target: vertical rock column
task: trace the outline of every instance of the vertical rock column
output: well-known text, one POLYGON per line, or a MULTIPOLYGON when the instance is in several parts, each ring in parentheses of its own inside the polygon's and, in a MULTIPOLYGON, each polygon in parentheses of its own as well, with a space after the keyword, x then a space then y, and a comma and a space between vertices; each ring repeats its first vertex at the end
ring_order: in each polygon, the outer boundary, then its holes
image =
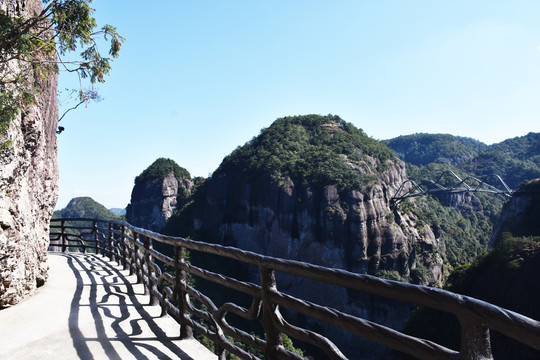
MULTIPOLYGON (((47 268, 46 264, 47 254, 49 223, 58 195, 58 176, 56 131, 58 118, 57 97, 57 74, 52 74, 46 79, 41 81, 41 90, 36 96, 36 103, 25 110, 14 119, 9 127, 6 138, 12 142, 11 146, 0 155, 0 308, 18 303, 24 298, 33 294, 38 286, 42 285, 47 280, 47 268)), ((0 0, 0 9, 14 16, 28 16, 43 9, 40 0, 20 0, 14 1, 0 0)))

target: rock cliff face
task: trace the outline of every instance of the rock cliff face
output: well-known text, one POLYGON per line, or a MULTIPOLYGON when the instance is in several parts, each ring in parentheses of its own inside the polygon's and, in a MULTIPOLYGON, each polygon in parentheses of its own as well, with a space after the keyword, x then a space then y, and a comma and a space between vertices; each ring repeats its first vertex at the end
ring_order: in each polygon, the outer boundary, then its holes
MULTIPOLYGON (((429 226, 418 224, 414 215, 391 210, 390 200, 406 178, 405 164, 396 158, 378 158, 356 148, 348 154, 331 153, 330 158, 322 159, 317 166, 324 162, 332 164, 331 170, 354 179, 347 171, 351 170, 366 181, 364 186, 352 189, 334 184, 319 185, 317 181, 325 176, 326 169, 314 176, 310 176, 311 166, 307 165, 307 176, 301 177, 286 168, 288 159, 297 155, 289 150, 287 157, 276 156, 275 162, 285 164, 273 173, 257 172, 257 167, 269 168, 273 163, 260 164, 272 156, 267 149, 294 147, 302 149, 303 143, 294 142, 290 145, 273 141, 269 136, 271 128, 230 156, 206 183, 204 200, 198 202, 194 214, 194 228, 201 234, 206 234, 211 241, 275 257, 297 260, 350 271, 396 278, 409 278, 420 283, 416 274, 420 268, 432 274, 432 284, 441 284, 443 260, 435 249, 444 247, 444 242, 437 238, 429 226), (286 171, 292 174, 288 178, 278 177, 286 171), (266 157, 254 162, 258 153, 266 157), (250 164, 247 171, 242 170, 243 164, 250 164), (240 157, 243 152, 249 154, 244 158, 240 157), (268 148, 259 148, 269 143, 268 148), (354 152, 361 153, 356 158, 354 152)), ((398 329, 402 327, 411 310, 409 305, 395 303, 368 295, 336 290, 332 287, 277 274, 278 289, 294 295, 353 313, 398 329)), ((298 122, 300 127, 314 127, 313 134, 323 137, 322 145, 315 145, 318 154, 324 154, 327 149, 324 144, 334 144, 334 139, 345 135, 334 129, 343 126, 343 132, 349 131, 341 122, 326 118, 315 118, 324 124, 315 126, 307 119, 298 122), (330 132, 330 136, 325 137, 324 131, 330 132)), ((362 350, 365 359, 384 356, 385 350, 360 342, 334 330, 327 333, 350 355, 362 350)), ((310 152, 306 149, 292 169, 305 165, 310 152)), ((287 124, 273 135, 277 137, 291 130, 287 124)), ((249 280, 257 281, 258 273, 249 273, 249 280)), ((310 138, 304 142, 311 145, 319 140, 310 138)), ((291 128, 298 125, 293 118, 291 128)), ((367 140, 362 137, 357 146, 367 140)))
MULTIPOLYGON (((196 230, 204 230, 221 243, 276 257, 298 260, 329 267, 341 268, 354 272, 376 274, 382 270, 393 271, 402 276, 410 276, 418 261, 425 261, 416 255, 417 247, 435 247, 439 241, 428 226, 418 229, 413 218, 391 210, 389 201, 406 176, 403 163, 389 161, 388 170, 379 174, 379 182, 362 190, 351 190, 341 193, 333 184, 322 188, 297 186, 291 180, 282 185, 270 180, 257 186, 233 174, 222 174, 209 180, 207 191, 207 206, 195 218, 196 230)), ((429 259, 431 270, 436 276, 436 282, 441 281, 442 258, 429 259)))
MULTIPOLYGON (((47 278, 46 256, 49 223, 57 198, 58 184, 57 149, 56 132, 58 113, 56 96, 57 76, 52 73, 41 85, 41 92, 36 95, 36 104, 29 107, 12 122, 5 137, 13 143, 0 157, 0 307, 12 305, 33 293, 47 278)), ((0 0, 0 9, 19 16, 25 16, 41 9, 41 0, 28 0, 10 1, 0 0)))
POLYGON ((478 197, 471 193, 450 193, 446 194, 439 194, 435 196, 440 202, 443 206, 456 208, 463 214, 468 213, 479 212, 483 212, 483 206, 481 202, 478 197))
POLYGON ((540 214, 540 179, 530 181, 528 187, 525 182, 521 188, 516 191, 508 202, 504 206, 499 220, 489 241, 489 247, 492 248, 497 240, 503 232, 510 232, 515 236, 540 236, 540 222, 537 216, 540 214))
POLYGON ((126 215, 127 221, 135 226, 146 228, 155 231, 160 231, 177 208, 183 206, 191 191, 193 186, 192 180, 179 177, 172 171, 163 178, 155 178, 137 183, 132 190, 131 201, 127 208, 126 215))

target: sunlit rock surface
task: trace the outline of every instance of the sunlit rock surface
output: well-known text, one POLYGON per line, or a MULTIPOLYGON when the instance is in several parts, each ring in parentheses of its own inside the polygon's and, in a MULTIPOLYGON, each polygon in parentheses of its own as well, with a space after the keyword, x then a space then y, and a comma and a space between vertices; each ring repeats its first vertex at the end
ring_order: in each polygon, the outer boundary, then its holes
MULTIPOLYGON (((10 148, 0 155, 0 307, 15 304, 31 294, 47 280, 46 254, 49 223, 58 195, 58 178, 56 129, 58 120, 57 95, 57 76, 53 73, 45 80, 41 80, 41 91, 36 96, 36 104, 32 105, 16 118, 9 127, 6 138, 12 142, 10 148)), ((16 16, 27 16, 42 9, 41 1, 33 0, 6 1, 0 0, 0 9, 16 16)))

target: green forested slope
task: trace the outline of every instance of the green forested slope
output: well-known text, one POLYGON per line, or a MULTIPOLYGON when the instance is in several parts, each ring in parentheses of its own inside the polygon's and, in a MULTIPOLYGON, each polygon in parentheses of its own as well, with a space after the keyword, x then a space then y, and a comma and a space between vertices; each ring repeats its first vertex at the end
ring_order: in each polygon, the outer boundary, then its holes
POLYGON ((176 178, 184 178, 191 179, 191 175, 186 169, 181 167, 173 160, 166 158, 159 158, 147 168, 139 175, 135 179, 135 184, 143 183, 149 181, 159 179, 163 179, 173 171, 176 178))
POLYGON ((424 166, 431 163, 444 164, 456 166, 456 164, 466 161, 473 158, 480 152, 486 149, 488 146, 474 139, 444 134, 431 134, 422 133, 418 134, 400 136, 383 142, 395 151, 402 160, 409 164, 419 166, 424 166))
POLYGON ((260 134, 245 145, 238 148, 225 158, 215 174, 240 172, 248 179, 254 179, 262 175, 271 177, 276 180, 293 180, 296 184, 307 183, 322 187, 329 184, 336 185, 342 190, 354 188, 359 189, 371 181, 372 177, 355 170, 355 167, 369 167, 372 172, 384 170, 386 160, 395 158, 392 152, 383 144, 367 136, 363 131, 335 116, 306 115, 278 119, 269 127, 262 130, 260 134), (377 159, 378 163, 374 165, 365 162, 365 155, 377 159))
POLYGON ((492 174, 499 174, 511 188, 515 189, 524 181, 540 177, 540 133, 530 133, 522 137, 516 137, 490 146, 484 151, 480 153, 474 158, 463 164, 462 169, 481 178, 487 178, 492 174))
MULTIPOLYGON (((213 175, 237 173, 249 181, 266 177, 279 181, 292 180, 295 184, 321 186, 337 184, 340 190, 360 189, 375 179, 374 173, 385 169, 385 161, 398 156, 406 162, 409 178, 416 180, 427 179, 436 180, 445 170, 451 170, 463 178, 471 174, 492 183, 489 177, 493 172, 499 174, 512 185, 534 177, 536 163, 539 156, 538 134, 533 133, 489 146, 473 139, 443 134, 414 134, 380 142, 369 137, 361 130, 335 116, 306 115, 280 118, 249 142, 226 157, 213 175), (366 155, 372 158, 374 162, 366 162, 366 155), (359 170, 368 168, 368 173, 359 170)), ((450 199, 427 197, 403 202, 399 211, 413 214, 418 220, 418 229, 427 224, 437 237, 444 240, 445 248, 438 249, 447 264, 447 270, 469 263, 486 252, 488 240, 505 199, 499 196, 479 194, 450 199)), ((190 232, 179 230, 190 228, 193 207, 204 197, 205 185, 201 187, 185 208, 173 217, 166 231, 180 236, 190 232)), ((452 179, 440 179, 443 184, 452 179)))
POLYGON ((106 219, 117 219, 118 217, 113 213, 101 204, 95 201, 89 197, 79 197, 77 198, 73 198, 64 209, 55 211, 52 218, 83 218, 106 219))
POLYGON ((494 183, 493 174, 497 174, 512 188, 517 188, 521 182, 540 177, 540 133, 528 133, 527 135, 506 140, 502 142, 488 146, 476 140, 445 134, 418 134, 402 136, 384 141, 388 146, 394 150, 399 157, 407 163, 410 177, 416 180, 418 176, 433 176, 430 178, 421 178, 435 180, 437 173, 449 169, 464 176, 471 175, 489 183, 494 183), (431 166, 435 171, 428 171, 431 166))

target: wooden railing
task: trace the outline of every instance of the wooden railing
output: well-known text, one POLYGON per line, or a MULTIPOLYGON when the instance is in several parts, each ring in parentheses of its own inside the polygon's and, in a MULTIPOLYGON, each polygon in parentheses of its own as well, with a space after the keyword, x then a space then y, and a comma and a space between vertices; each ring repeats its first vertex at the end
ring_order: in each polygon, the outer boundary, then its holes
POLYGON ((327 338, 310 330, 289 324, 281 314, 284 308, 421 359, 492 359, 489 330, 492 329, 540 351, 540 322, 482 301, 435 288, 382 279, 372 276, 318 266, 306 263, 269 257, 235 248, 200 242, 182 238, 170 237, 134 227, 124 222, 112 220, 56 219, 51 221, 50 239, 51 249, 65 251, 89 251, 103 254, 120 264, 144 284, 149 293, 151 303, 161 306, 163 315, 168 313, 179 322, 181 338, 191 338, 194 331, 205 336, 213 341, 219 358, 224 359, 227 351, 244 359, 259 359, 238 345, 238 341, 262 352, 267 359, 303 359, 298 355, 285 349, 282 342, 282 334, 320 348, 332 359, 346 359, 345 355, 327 338), (422 306, 454 314, 461 325, 461 348, 456 351, 427 340, 410 336, 390 328, 326 306, 297 298, 280 291, 276 279, 276 272, 330 284, 340 287, 422 306), (232 259, 259 268, 260 283, 247 282, 190 264, 186 259, 186 250, 232 259), (248 295, 252 302, 248 308, 229 302, 218 307, 189 280, 191 275, 248 295), (226 317, 230 313, 251 321, 261 320, 264 336, 258 336, 229 324, 226 317), (157 247, 169 247, 167 251, 156 251, 157 247))

